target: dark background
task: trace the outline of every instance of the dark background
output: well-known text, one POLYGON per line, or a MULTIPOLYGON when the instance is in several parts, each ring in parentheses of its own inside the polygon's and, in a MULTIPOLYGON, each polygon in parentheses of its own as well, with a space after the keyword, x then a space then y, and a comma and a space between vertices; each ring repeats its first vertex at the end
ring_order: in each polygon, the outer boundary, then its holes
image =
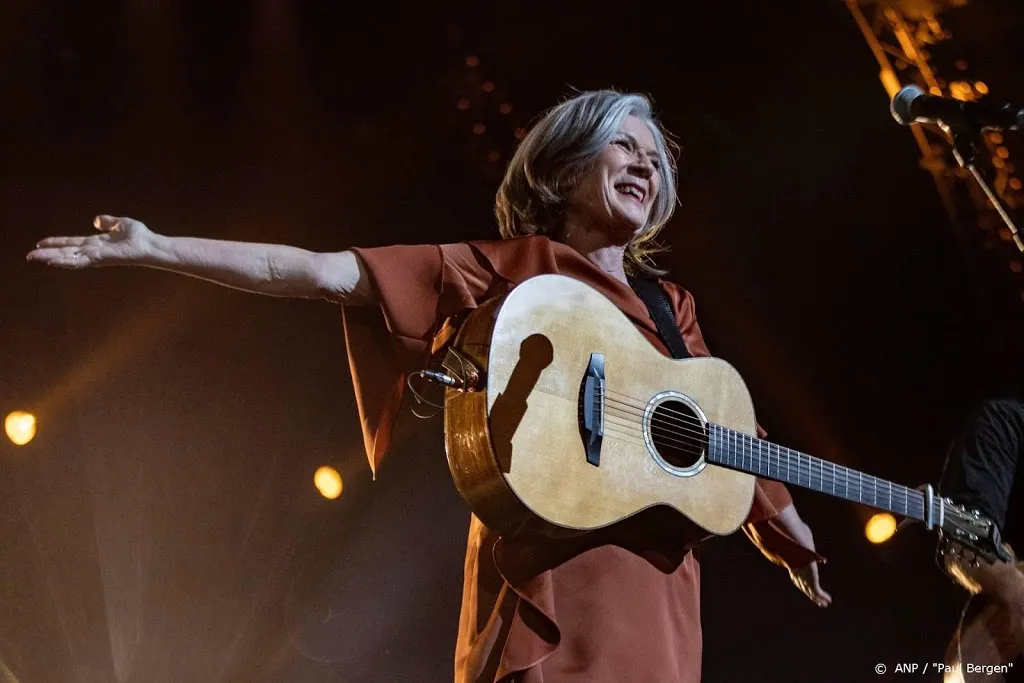
MULTIPOLYGON (((0 449, 0 682, 440 681, 451 679, 468 513, 447 476, 438 420, 404 419, 398 445, 372 483, 359 435, 338 308, 325 303, 260 298, 162 272, 121 269, 69 273, 26 264, 23 257, 42 236, 87 233, 94 213, 131 215, 161 233, 287 243, 316 250, 494 237, 491 201, 517 128, 575 89, 610 87, 649 93, 681 145, 681 207, 663 236, 673 250, 660 260, 695 297, 709 347, 744 372, 772 440, 909 486, 936 479, 956 424, 979 397, 1019 389, 1018 348, 1007 334, 1024 311, 1020 278, 991 277, 983 298, 910 134, 892 120, 873 56, 843 2, 818 1, 651 4, 557 3, 414 9, 276 0, 220 3, 148 0, 137 2, 20 2, 0 6, 0 196, 3 206, 0 411, 33 410, 41 428, 30 446, 0 449), (338 501, 323 500, 311 483, 321 464, 337 466, 347 486, 338 501)), ((939 662, 965 596, 937 570, 933 538, 914 528, 881 547, 864 540, 867 509, 799 490, 793 494, 829 562, 822 574, 835 605, 818 610, 739 534, 702 549, 706 682, 876 681, 875 663, 939 662)), ((1024 11, 1014 0, 987 0, 944 16, 972 73, 1001 97, 1022 103, 1024 11)), ((1000 244, 980 253, 982 267, 1008 272, 1010 251, 1000 244)))

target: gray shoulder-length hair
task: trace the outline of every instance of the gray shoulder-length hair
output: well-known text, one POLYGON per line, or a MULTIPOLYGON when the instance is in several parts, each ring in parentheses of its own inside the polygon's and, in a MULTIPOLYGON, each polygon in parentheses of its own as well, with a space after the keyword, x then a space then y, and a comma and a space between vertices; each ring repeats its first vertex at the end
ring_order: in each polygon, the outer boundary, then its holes
POLYGON ((549 110, 522 140, 511 161, 496 196, 495 213, 502 237, 506 239, 526 235, 539 234, 557 237, 562 227, 568 196, 618 132, 623 121, 631 114, 643 120, 653 134, 662 172, 661 187, 651 212, 648 224, 628 243, 625 252, 625 265, 629 273, 642 272, 651 275, 665 275, 651 264, 649 255, 662 250, 653 240, 671 217, 677 204, 675 155, 669 152, 669 145, 676 149, 652 114, 651 101, 643 95, 622 93, 612 90, 582 92, 549 110))

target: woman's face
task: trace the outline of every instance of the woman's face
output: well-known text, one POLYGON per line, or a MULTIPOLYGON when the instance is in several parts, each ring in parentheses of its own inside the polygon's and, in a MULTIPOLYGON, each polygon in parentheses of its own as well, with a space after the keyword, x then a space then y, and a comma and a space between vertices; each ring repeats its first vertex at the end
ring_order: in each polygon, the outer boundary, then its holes
POLYGON ((600 230, 615 244, 626 244, 632 237, 646 226, 661 184, 661 169, 654 136, 645 122, 631 114, 622 123, 619 130, 588 172, 575 187, 568 200, 570 212, 584 220, 594 229, 600 230))

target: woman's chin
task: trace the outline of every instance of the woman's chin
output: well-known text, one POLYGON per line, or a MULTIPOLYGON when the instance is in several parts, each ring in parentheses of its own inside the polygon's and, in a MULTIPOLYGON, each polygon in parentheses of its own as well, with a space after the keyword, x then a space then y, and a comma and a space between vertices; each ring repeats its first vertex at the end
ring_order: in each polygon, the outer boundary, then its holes
POLYGON ((625 246, 638 235, 642 232, 645 226, 646 222, 638 222, 635 216, 621 215, 622 214, 608 217, 600 223, 600 230, 611 244, 618 246, 625 246))
POLYGON ((620 220, 613 228, 608 237, 616 244, 624 246, 644 231, 645 223, 638 223, 632 220, 620 220))

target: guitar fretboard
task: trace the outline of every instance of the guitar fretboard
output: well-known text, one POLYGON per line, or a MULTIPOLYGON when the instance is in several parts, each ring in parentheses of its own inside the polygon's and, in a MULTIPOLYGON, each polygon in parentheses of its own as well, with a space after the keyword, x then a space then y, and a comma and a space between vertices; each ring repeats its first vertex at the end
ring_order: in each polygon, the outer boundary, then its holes
POLYGON ((920 491, 909 488, 781 446, 714 424, 709 424, 707 460, 711 463, 739 470, 765 478, 791 484, 884 510, 921 521, 925 520, 925 495, 920 491))

